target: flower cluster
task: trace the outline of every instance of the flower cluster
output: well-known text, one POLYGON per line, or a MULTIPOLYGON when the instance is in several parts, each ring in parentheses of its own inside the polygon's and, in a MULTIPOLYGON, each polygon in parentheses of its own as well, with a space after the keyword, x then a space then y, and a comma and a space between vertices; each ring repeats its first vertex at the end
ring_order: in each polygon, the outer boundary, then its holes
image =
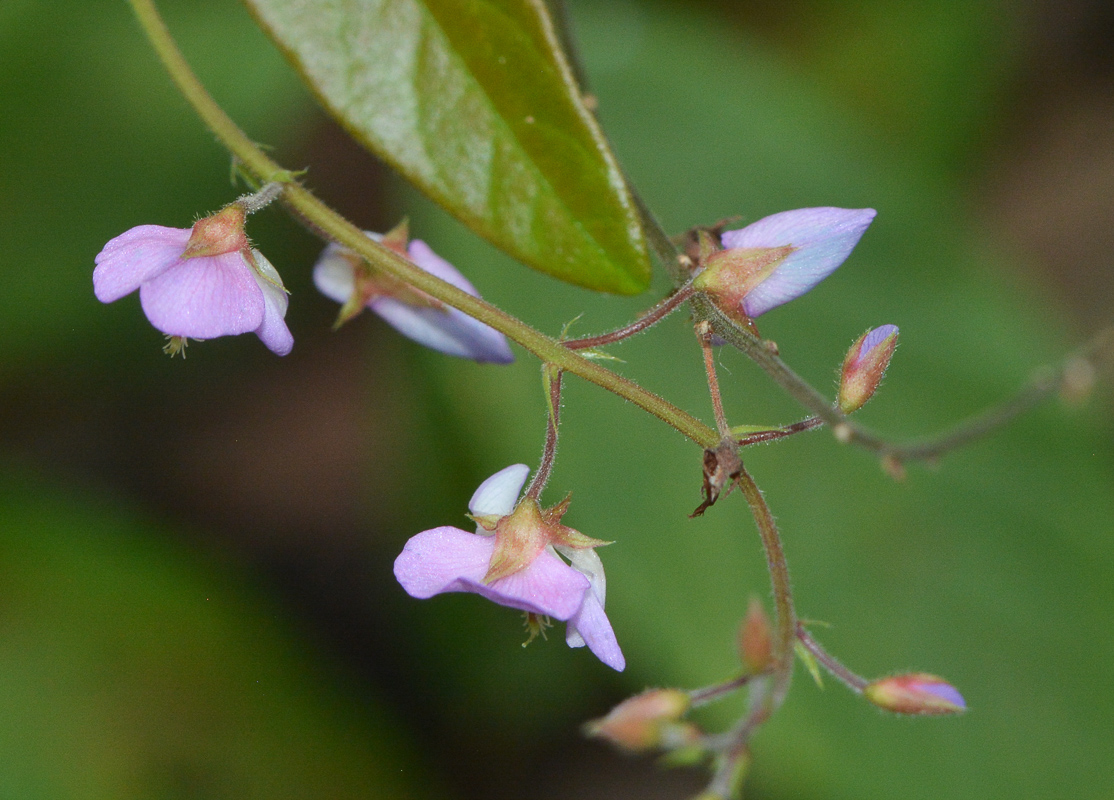
MULTIPOLYGON (((94 294, 106 304, 139 290, 141 306, 152 325, 172 339, 167 352, 179 352, 188 339, 202 340, 254 331, 269 349, 281 356, 291 352, 294 340, 284 320, 288 304, 287 292, 275 267, 250 243, 244 229, 246 215, 267 203, 276 192, 267 190, 241 199, 186 229, 149 225, 137 226, 109 241, 95 259, 94 294)), ((506 338, 490 327, 385 274, 376 273, 368 262, 337 244, 328 245, 314 268, 314 281, 322 293, 343 304, 339 325, 367 306, 404 335, 437 351, 482 362, 507 364, 514 360, 506 338)), ((407 241, 405 224, 386 235, 367 234, 429 273, 478 298, 475 288, 451 265, 420 240, 407 241)))
MULTIPOLYGON (((596 548, 604 544, 560 523, 569 501, 543 510, 532 493, 518 499, 530 468, 518 463, 484 480, 468 504, 476 531, 444 526, 424 531, 409 539, 394 565, 395 576, 408 594, 422 599, 449 592, 470 592, 526 613, 535 633, 551 618, 567 622, 566 642, 573 647, 587 646, 604 664, 621 671, 626 662, 604 610, 606 581, 596 548)), ((279 356, 291 351, 293 339, 284 321, 288 297, 278 272, 249 242, 244 230, 245 218, 278 192, 242 198, 185 230, 144 224, 111 240, 97 257, 93 278, 96 297, 106 304, 138 289, 142 308, 153 325, 177 342, 253 332, 279 356)), ((813 288, 845 261, 875 216, 875 211, 828 208, 803 209, 771 215, 743 228, 717 233, 701 230, 692 286, 738 323, 754 331, 753 319, 813 288)), ((378 269, 356 253, 334 243, 327 246, 313 268, 313 282, 323 294, 341 304, 337 327, 369 308, 406 337, 449 355, 505 365, 514 359, 505 337, 490 327, 378 269)), ((839 406, 846 414, 857 409, 875 392, 896 345, 897 327, 888 324, 865 334, 850 348, 842 369, 839 406)), ((434 276, 478 298, 473 285, 421 240, 410 240, 406 222, 387 233, 366 236, 434 276)), ((753 674, 761 673, 770 661, 768 622, 755 612, 741 641, 744 662, 753 674)), ((895 690, 892 678, 867 692, 874 703, 894 708, 910 706, 909 693, 935 691, 929 680, 895 690)))

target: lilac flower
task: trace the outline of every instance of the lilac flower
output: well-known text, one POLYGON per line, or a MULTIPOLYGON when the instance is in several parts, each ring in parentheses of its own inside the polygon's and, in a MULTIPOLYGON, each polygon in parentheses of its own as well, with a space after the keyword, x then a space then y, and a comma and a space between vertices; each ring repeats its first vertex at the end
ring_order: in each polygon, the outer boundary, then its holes
MULTIPOLYGON (((366 306, 402 334, 421 344, 444 353, 477 361, 505 364, 515 360, 504 336, 485 324, 386 274, 373 272, 364 260, 347 249, 333 243, 326 247, 314 268, 314 283, 322 293, 343 305, 338 325, 346 321, 366 306)), ((384 236, 366 231, 369 237, 391 248, 425 271, 476 297, 479 293, 465 277, 421 240, 408 241, 405 223, 384 236)))
POLYGON ((253 332, 275 353, 283 356, 292 350, 293 339, 284 321, 288 300, 279 274, 260 252, 251 248, 243 231, 243 211, 234 205, 196 223, 191 230, 151 225, 136 226, 108 242, 97 256, 93 279, 95 296, 102 302, 110 303, 138 289, 143 310, 154 327, 171 337, 202 339, 253 332))
POLYGON ((572 648, 586 645, 602 662, 621 672, 626 663, 604 611, 605 580, 601 561, 591 548, 602 543, 559 525, 550 512, 536 513, 537 504, 530 497, 514 505, 530 468, 520 464, 505 468, 483 482, 471 499, 468 507, 480 526, 475 534, 445 525, 412 536, 394 563, 394 574, 407 593, 422 600, 444 592, 473 592, 498 604, 569 622, 566 641, 572 648), (513 571, 501 570, 494 576, 502 534, 510 528, 515 528, 517 552, 532 553, 526 564, 516 564, 513 571), (556 554, 553 542, 566 542, 555 547, 572 561, 571 567, 556 554), (576 547, 581 541, 595 543, 576 547))
POLYGON ((694 287, 712 296, 723 311, 752 319, 809 291, 830 274, 847 258, 875 216, 874 209, 853 210, 829 207, 819 207, 782 212, 761 219, 742 229, 724 232, 720 238, 724 249, 710 255, 706 260, 704 269, 694 281, 694 287))

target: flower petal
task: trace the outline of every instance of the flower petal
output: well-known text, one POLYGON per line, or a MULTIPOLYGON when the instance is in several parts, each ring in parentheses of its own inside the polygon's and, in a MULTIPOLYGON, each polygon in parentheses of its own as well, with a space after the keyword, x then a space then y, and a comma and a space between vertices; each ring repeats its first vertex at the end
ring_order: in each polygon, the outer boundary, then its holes
POLYGON ((132 292, 176 263, 183 253, 191 234, 191 230, 152 225, 142 225, 133 228, 109 241, 95 259, 96 267, 93 274, 94 292, 98 300, 105 303, 112 302, 132 292))
POLYGON ((571 647, 578 647, 587 644, 592 653, 608 666, 621 672, 625 667, 625 659, 600 601, 591 589, 585 594, 581 607, 568 622, 566 642, 571 647))
POLYGON ((786 211, 766 217, 742 229, 723 233, 721 240, 725 248, 772 248, 792 245, 795 249, 773 272, 769 277, 748 293, 743 303, 743 310, 750 317, 756 317, 809 291, 841 265, 856 245, 876 214, 872 208, 855 210, 830 207, 786 211))
POLYGON ((422 532, 410 539, 394 563, 394 574, 406 592, 415 598, 424 599, 444 592, 470 592, 479 594, 501 605, 565 620, 577 612, 589 587, 587 579, 548 551, 544 551, 525 569, 489 585, 482 583, 494 548, 494 539, 446 526, 422 532))
POLYGON ((892 324, 885 324, 868 332, 863 339, 855 359, 856 364, 861 363, 870 356, 872 351, 880 344, 892 335, 898 334, 899 330, 897 326, 892 324))
POLYGON ((469 502, 469 511, 476 516, 496 515, 505 516, 512 512, 530 469, 526 464, 515 464, 503 469, 486 479, 477 489, 469 502))
POLYGON ((574 648, 586 645, 605 664, 621 672, 625 667, 625 660, 604 610, 606 594, 606 582, 602 561, 593 548, 579 549, 561 547, 558 551, 570 559, 572 567, 586 576, 590 583, 590 590, 585 595, 582 606, 567 625, 566 643, 574 648))
POLYGON ((254 331, 262 326, 265 307, 264 297, 251 268, 239 251, 216 256, 191 258, 180 262, 140 287, 140 298, 143 309, 152 325, 168 335, 205 339, 254 331))
POLYGON ((327 297, 343 305, 355 290, 354 269, 346 254, 347 250, 336 243, 330 243, 326 247, 313 268, 313 281, 318 290, 327 297))
POLYGON ((558 552, 568 558, 572 567, 586 576, 589 580, 595 594, 602 606, 606 603, 606 580, 602 561, 594 548, 574 548, 557 546, 558 552))
MULTIPOLYGON (((403 335, 425 346, 453 356, 484 362, 505 364, 513 362, 514 358, 506 339, 502 334, 458 310, 449 307, 439 308, 416 306, 395 298, 383 295, 371 298, 368 307, 403 335)), ((334 243, 326 247, 314 268, 314 283, 322 293, 339 303, 345 303, 356 289, 353 268, 346 255, 346 249, 334 243)), ((480 297, 474 286, 457 270, 420 240, 411 240, 407 250, 408 258, 418 267, 475 297, 480 297)), ((365 231, 366 235, 375 241, 382 241, 383 235, 365 231)))
POLYGON ((257 250, 252 249, 256 270, 252 273, 264 296, 264 311, 262 323, 255 331, 263 343, 273 352, 281 356, 288 354, 293 346, 293 337, 284 320, 289 301, 279 274, 270 262, 257 250))
POLYGON ((494 538, 479 536, 448 525, 418 533, 409 539, 394 564, 394 574, 406 592, 415 598, 426 599, 440 593, 454 591, 469 591, 460 584, 462 579, 478 583, 486 572, 494 547, 494 538))

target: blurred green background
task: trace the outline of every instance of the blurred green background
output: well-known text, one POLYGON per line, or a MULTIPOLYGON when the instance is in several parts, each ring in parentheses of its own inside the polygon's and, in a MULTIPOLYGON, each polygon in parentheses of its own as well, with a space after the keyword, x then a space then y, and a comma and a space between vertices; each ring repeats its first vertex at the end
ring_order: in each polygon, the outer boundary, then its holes
MULTIPOLYGON (((290 287, 295 352, 280 361, 250 335, 192 346, 186 362, 165 358, 134 297, 103 307, 91 296, 92 259, 106 240, 142 222, 182 227, 233 198, 227 157, 175 94, 122 2, 4 1, 0 9, 0 798, 684 797, 702 786, 699 772, 667 772, 579 739, 577 725, 646 685, 703 686, 733 673, 733 634, 750 594, 768 594, 758 539, 737 497, 697 519, 700 453, 668 429, 595 388, 570 379, 553 497, 574 490, 568 523, 607 540, 608 610, 630 665, 620 677, 554 635, 523 650, 519 617, 467 595, 413 602, 393 582, 390 565, 405 539, 423 528, 459 522, 474 486, 507 463, 536 461, 545 422, 536 362, 524 354, 512 368, 480 367, 422 351, 370 316, 330 334, 334 306, 314 293, 308 271, 321 244, 274 208, 252 219, 251 233, 290 287)), ((811 205, 874 206, 880 215, 849 262, 814 293, 763 318, 762 330, 804 376, 827 388, 848 344, 870 325, 898 323, 903 339, 885 387, 861 418, 896 437, 931 432, 1007 393, 1109 318, 1114 227, 1114 16, 1102 2, 683 2, 582 1, 571 6, 602 120, 626 169, 669 229, 811 205)), ((818 433, 752 451, 747 461, 781 524, 802 616, 832 623, 817 635, 850 666, 871 676, 911 667, 943 674, 963 690, 972 710, 961 719, 908 720, 880 715, 834 684, 820 692, 801 672, 785 708, 758 736, 748 798, 1109 797, 1114 748, 1111 638, 1103 632, 1114 608, 1114 417, 1106 385, 1080 410, 1050 404, 1001 433, 893 484, 869 457, 818 433)), ((240 5, 227 0, 165 2, 168 22, 205 83, 240 124, 356 223, 381 231, 409 213, 414 232, 463 269, 487 297, 551 334, 576 315, 585 334, 623 322, 654 298, 602 298, 529 272, 494 252, 401 185, 329 123, 240 5)), ((710 417, 696 345, 681 315, 618 349, 619 369, 692 412, 710 417)), ((783 423, 800 413, 739 355, 723 352, 721 372, 732 422, 783 423)), ((710 726, 726 724, 738 703, 703 716, 710 726)))

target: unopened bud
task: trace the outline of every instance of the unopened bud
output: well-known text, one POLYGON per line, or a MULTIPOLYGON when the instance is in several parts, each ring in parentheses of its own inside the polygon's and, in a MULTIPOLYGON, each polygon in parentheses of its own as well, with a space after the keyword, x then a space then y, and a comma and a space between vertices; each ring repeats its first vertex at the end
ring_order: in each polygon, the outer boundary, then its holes
POLYGON ((770 622, 759 599, 752 598, 749 605, 747 615, 739 631, 738 642, 741 660, 748 674, 759 674, 768 667, 772 659, 772 643, 770 622))
POLYGON ((688 710, 690 703, 689 695, 683 691, 675 689, 653 689, 627 699, 614 708, 605 717, 586 723, 585 730, 589 736, 604 738, 624 749, 637 752, 657 747, 663 744, 663 733, 674 735, 677 730, 673 724, 688 710))
POLYGON ((956 688, 939 677, 924 673, 909 673, 876 680, 865 687, 863 693, 868 700, 879 707, 898 713, 921 715, 938 715, 959 713, 966 710, 965 701, 956 688))
POLYGON ((862 407, 873 395, 880 383, 897 344, 898 328, 893 325, 883 325, 864 334, 850 348, 843 364, 839 392, 839 407, 842 412, 848 414, 862 407))

